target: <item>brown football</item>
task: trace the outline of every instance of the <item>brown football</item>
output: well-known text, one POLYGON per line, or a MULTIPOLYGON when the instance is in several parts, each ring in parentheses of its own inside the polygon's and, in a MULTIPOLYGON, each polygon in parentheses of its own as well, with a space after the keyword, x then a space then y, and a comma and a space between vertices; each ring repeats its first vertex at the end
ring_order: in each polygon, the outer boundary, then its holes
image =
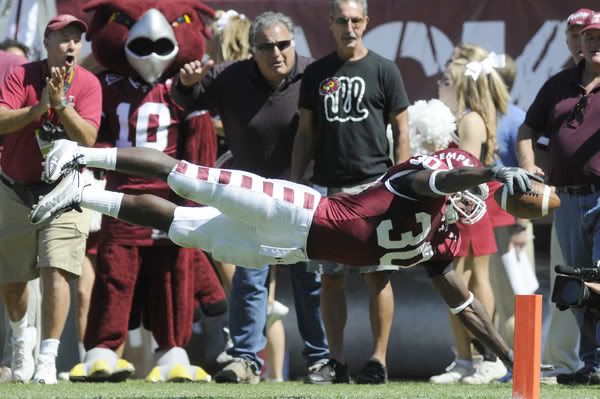
POLYGON ((499 205, 509 213, 518 218, 531 219, 536 219, 544 216, 550 214, 560 206, 560 200, 552 187, 536 181, 531 181, 532 189, 529 193, 517 193, 510 195, 505 185, 499 188, 494 194, 494 198, 499 205))

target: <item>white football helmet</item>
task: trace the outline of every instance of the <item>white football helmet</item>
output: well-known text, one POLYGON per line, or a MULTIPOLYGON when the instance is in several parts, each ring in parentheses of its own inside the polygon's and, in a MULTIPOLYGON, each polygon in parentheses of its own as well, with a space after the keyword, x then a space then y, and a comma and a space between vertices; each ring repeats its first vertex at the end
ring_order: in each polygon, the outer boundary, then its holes
POLYGON ((455 193, 449 196, 446 206, 445 218, 448 223, 455 223, 459 221, 464 224, 474 224, 481 220, 485 214, 486 210, 486 205, 485 201, 490 193, 487 184, 481 184, 468 190, 455 193))

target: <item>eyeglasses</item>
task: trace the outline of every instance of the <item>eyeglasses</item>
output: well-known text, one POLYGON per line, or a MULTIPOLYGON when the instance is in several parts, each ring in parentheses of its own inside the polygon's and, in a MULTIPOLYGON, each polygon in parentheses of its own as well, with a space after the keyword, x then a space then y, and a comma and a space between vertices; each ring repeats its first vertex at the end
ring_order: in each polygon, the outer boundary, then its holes
POLYGON ((272 52, 275 48, 276 47, 281 51, 283 51, 293 45, 294 45, 294 41, 292 40, 282 40, 284 41, 272 42, 267 42, 259 44, 256 45, 256 49, 260 51, 267 52, 272 52))
POLYGON ((348 23, 351 22, 353 27, 356 28, 360 27, 364 22, 366 20, 362 17, 356 17, 350 18, 341 16, 334 19, 335 24, 342 26, 347 26, 348 23))
POLYGON ((588 100, 589 98, 588 94, 584 94, 579 100, 573 109, 569 117, 566 122, 566 126, 573 128, 577 126, 583 122, 584 112, 588 104, 588 100))

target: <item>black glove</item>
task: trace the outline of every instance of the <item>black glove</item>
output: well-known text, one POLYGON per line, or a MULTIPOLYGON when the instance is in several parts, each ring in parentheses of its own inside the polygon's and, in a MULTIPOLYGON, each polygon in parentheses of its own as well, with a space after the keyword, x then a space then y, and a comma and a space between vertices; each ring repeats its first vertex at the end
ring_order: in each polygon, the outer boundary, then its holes
POLYGON ((523 169, 516 167, 495 166, 491 169, 493 174, 494 179, 504 184, 508 187, 509 194, 512 195, 515 193, 515 186, 519 188, 519 191, 525 193, 531 191, 532 188, 530 180, 532 179, 543 183, 543 179, 539 176, 534 175, 529 173, 523 169))

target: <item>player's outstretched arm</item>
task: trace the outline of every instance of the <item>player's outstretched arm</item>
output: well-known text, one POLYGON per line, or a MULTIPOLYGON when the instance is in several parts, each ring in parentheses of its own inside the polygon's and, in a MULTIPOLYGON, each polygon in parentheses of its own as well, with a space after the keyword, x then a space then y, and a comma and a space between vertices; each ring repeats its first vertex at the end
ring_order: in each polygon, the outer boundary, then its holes
POLYGON ((497 166, 484 168, 470 167, 461 167, 449 170, 423 170, 410 175, 412 189, 417 193, 422 195, 431 197, 442 196, 465 190, 475 186, 495 180, 507 185, 510 194, 514 194, 515 189, 522 192, 527 192, 531 190, 531 179, 541 181, 541 178, 530 174, 523 169, 514 167, 504 167, 497 166))
POLYGON ((512 369, 513 361, 513 352, 503 340, 495 328, 487 312, 483 306, 473 295, 467 288, 453 269, 443 274, 432 277, 433 285, 443 298, 452 311, 466 328, 481 342, 497 355, 504 363, 508 368, 512 369))

